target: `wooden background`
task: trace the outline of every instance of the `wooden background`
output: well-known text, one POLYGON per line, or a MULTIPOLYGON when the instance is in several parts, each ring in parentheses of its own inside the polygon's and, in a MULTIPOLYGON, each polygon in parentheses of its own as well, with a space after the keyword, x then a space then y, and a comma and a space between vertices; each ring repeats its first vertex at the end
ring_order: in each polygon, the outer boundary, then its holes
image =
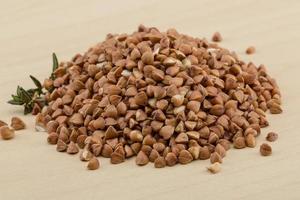
POLYGON ((11 106, 5 103, 18 84, 27 87, 33 86, 28 77, 31 74, 41 78, 48 76, 51 70, 51 53, 56 52, 60 60, 68 60, 76 53, 85 51, 90 46, 104 39, 107 33, 133 32, 140 23, 165 30, 170 27, 175 27, 181 32, 194 36, 210 38, 213 32, 219 30, 225 38, 221 45, 236 51, 244 59, 259 64, 263 63, 268 67, 269 73, 277 79, 283 93, 284 111, 283 115, 269 116, 270 127, 264 129, 259 139, 260 145, 268 131, 275 131, 279 133, 279 140, 273 144, 274 156, 266 157, 259 156, 258 149, 230 150, 222 166, 222 172, 216 175, 211 175, 205 171, 208 161, 198 161, 185 166, 179 165, 171 168, 155 169, 152 165, 137 167, 132 159, 120 165, 111 165, 107 159, 101 159, 101 169, 96 171, 87 171, 84 163, 80 162, 78 156, 70 156, 56 152, 54 147, 46 144, 46 134, 35 132, 33 126, 34 117, 30 116, 22 117, 28 125, 28 129, 17 133, 16 138, 10 141, 0 140, 0 200, 28 199, 32 200, 87 199, 203 199, 207 200, 214 199, 300 199, 300 156, 299 107, 300 93, 300 56, 299 52, 300 38, 300 1, 265 0, 221 1, 214 0, 172 1, 149 0, 145 1, 131 0, 123 1, 113 0, 109 1, 99 0, 53 0, 49 1, 33 0, 1 0, 0 17, 0 119, 7 121, 13 116, 22 116, 21 108, 11 106), (257 53, 248 57, 244 52, 249 45, 254 45, 257 49, 257 53))

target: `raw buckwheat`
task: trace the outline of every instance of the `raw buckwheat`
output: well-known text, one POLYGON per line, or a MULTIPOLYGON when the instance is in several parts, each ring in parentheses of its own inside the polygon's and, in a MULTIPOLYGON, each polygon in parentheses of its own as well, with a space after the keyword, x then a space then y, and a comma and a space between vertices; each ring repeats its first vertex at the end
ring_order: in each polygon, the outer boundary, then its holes
MULTIPOLYGON (((256 138, 260 133, 260 129, 269 125, 265 112, 269 111, 274 114, 282 113, 281 95, 275 79, 269 76, 264 65, 258 66, 251 62, 247 63, 239 59, 235 53, 221 47, 216 43, 182 34, 173 29, 162 32, 153 27, 141 26, 131 34, 114 35, 109 33, 104 41, 92 47, 83 54, 77 54, 69 61, 59 63, 50 78, 44 81, 44 87, 47 91, 45 95, 47 106, 41 107, 36 106, 34 111, 37 116, 37 129, 45 128, 48 133, 48 143, 57 145, 57 151, 75 154, 81 149, 80 156, 81 161, 89 161, 87 169, 98 169, 99 161, 94 157, 101 156, 110 158, 112 164, 118 164, 135 155, 137 165, 145 165, 153 161, 156 168, 161 168, 179 163, 186 164, 196 160, 210 159, 213 165, 207 169, 213 173, 219 172, 219 166, 233 143, 234 148, 256 147, 256 138)), ((269 155, 271 151, 268 145, 264 144, 260 147, 262 155, 269 155)), ((222 40, 221 34, 217 32, 212 37, 213 41, 218 42, 222 40)), ((255 48, 249 48, 246 53, 253 53, 255 48)), ((275 140, 270 135, 268 140, 275 140)))

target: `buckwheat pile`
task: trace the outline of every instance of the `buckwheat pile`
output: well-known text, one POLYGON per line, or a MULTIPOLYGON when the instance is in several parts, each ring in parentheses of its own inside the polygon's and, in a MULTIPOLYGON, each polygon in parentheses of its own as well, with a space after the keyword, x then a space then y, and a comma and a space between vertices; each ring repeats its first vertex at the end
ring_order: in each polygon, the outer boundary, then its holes
MULTIPOLYGON (((156 169, 177 164, 187 164, 195 160, 201 160, 210 159, 211 163, 221 163, 231 145, 239 149, 256 146, 256 138, 260 133, 262 128, 269 125, 265 115, 268 110, 273 114, 281 113, 281 95, 275 80, 268 75, 264 65, 257 66, 251 62, 247 63, 239 59, 235 53, 221 47, 216 43, 210 43, 205 39, 201 39, 178 33, 175 29, 170 29, 165 32, 161 32, 156 28, 147 28, 141 24, 136 32, 130 34, 108 35, 104 41, 92 47, 83 55, 77 54, 69 62, 61 62, 53 74, 55 79, 46 79, 43 86, 50 91, 45 96, 48 103, 37 116, 36 120, 38 125, 46 128, 48 135, 48 142, 56 146, 57 151, 72 154, 79 153, 81 161, 89 161, 87 169, 97 169, 100 165, 98 156, 110 158, 112 164, 122 163, 128 158, 135 156, 136 165, 145 165, 152 161, 156 169)), ((219 164, 208 170, 216 173, 219 169, 219 164)), ((217 34, 213 40, 220 41, 221 35, 217 34)))

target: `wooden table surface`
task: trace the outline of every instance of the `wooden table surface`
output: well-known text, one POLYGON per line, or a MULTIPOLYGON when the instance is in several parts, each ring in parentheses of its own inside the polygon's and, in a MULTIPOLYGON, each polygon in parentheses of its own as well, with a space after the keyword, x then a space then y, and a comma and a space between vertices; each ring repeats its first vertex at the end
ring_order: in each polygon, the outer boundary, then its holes
POLYGON ((207 200, 214 199, 300 199, 300 137, 299 126, 300 108, 298 104, 300 99, 300 56, 299 52, 300 42, 300 1, 268 0, 264 1, 252 0, 236 1, 199 0, 187 1, 161 1, 157 0, 139 1, 132 0, 122 1, 114 0, 110 1, 98 0, 83 1, 59 0, 46 1, 34 0, 1 0, 0 12, 0 119, 9 121, 12 116, 21 116, 29 126, 26 130, 17 132, 15 140, 6 141, 0 140, 0 200, 22 200, 99 199, 203 199, 207 200), (268 116, 270 126, 263 130, 258 143, 262 143, 268 131, 275 131, 279 133, 279 140, 272 144, 274 152, 270 157, 260 157, 258 149, 230 150, 222 166, 222 172, 216 175, 207 174, 206 167, 209 161, 198 161, 185 166, 179 165, 171 168, 155 169, 152 164, 145 167, 136 166, 133 159, 119 165, 111 165, 107 159, 101 159, 101 170, 87 171, 84 163, 80 162, 77 156, 71 156, 56 152, 55 147, 46 143, 46 134, 34 132, 34 118, 30 115, 22 116, 22 108, 10 106, 6 103, 11 93, 14 93, 17 85, 28 87, 33 86, 28 77, 31 74, 41 78, 47 77, 51 70, 51 53, 56 52, 60 60, 68 60, 76 53, 86 51, 88 47, 104 39, 106 33, 131 33, 141 23, 164 30, 170 27, 175 27, 181 32, 194 36, 210 38, 213 32, 217 30, 222 33, 224 40, 221 45, 236 51, 244 60, 266 65, 270 74, 277 79, 283 94, 284 114, 268 116), (257 53, 248 57, 244 52, 249 45, 254 45, 257 49, 257 53))

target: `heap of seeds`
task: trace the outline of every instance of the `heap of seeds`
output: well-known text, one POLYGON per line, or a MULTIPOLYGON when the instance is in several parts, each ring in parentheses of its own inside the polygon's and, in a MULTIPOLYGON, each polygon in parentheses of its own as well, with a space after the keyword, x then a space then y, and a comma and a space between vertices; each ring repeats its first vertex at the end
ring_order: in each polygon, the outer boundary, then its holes
POLYGON ((281 113, 281 96, 275 80, 268 75, 264 65, 257 66, 252 63, 246 63, 240 60, 235 53, 220 47, 215 43, 210 43, 204 39, 195 38, 179 33, 174 29, 170 29, 165 32, 161 32, 156 28, 148 28, 141 25, 133 34, 107 35, 106 40, 92 47, 84 55, 76 54, 70 62, 61 62, 53 74, 55 78, 45 80, 44 87, 50 91, 45 95, 49 105, 43 108, 37 117, 38 126, 45 126, 48 133, 48 143, 57 145, 57 151, 72 154, 80 153, 80 160, 85 161, 91 161, 88 165, 89 170, 99 168, 99 162, 94 158, 100 156, 110 158, 112 164, 119 164, 136 154, 136 165, 145 165, 149 162, 153 162, 156 168, 174 165, 178 163, 186 164, 196 160, 210 159, 212 163, 221 163, 232 142, 235 148, 256 147, 256 138, 260 133, 262 127, 268 126, 265 112, 269 109, 272 114, 281 113))

